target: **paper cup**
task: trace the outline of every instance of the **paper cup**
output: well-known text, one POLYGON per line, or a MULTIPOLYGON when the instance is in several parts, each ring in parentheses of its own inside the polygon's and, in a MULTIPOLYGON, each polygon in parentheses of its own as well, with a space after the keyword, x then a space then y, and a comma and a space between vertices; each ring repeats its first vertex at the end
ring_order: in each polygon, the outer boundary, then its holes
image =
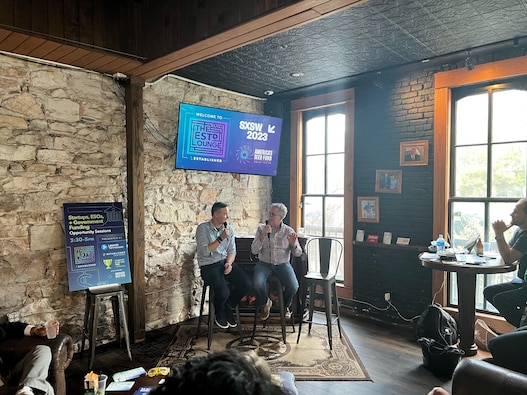
POLYGON ((59 331, 59 322, 56 320, 52 320, 46 324, 46 334, 48 339, 55 339, 59 331))

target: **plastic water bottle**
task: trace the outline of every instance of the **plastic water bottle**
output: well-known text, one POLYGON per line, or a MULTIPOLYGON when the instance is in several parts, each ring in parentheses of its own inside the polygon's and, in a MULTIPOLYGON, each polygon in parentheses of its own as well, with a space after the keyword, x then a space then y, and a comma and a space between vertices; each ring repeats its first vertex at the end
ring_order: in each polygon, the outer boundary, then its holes
POLYGON ((437 254, 441 254, 444 252, 445 248, 445 239, 444 239, 442 234, 441 233, 436 241, 437 253, 437 254))

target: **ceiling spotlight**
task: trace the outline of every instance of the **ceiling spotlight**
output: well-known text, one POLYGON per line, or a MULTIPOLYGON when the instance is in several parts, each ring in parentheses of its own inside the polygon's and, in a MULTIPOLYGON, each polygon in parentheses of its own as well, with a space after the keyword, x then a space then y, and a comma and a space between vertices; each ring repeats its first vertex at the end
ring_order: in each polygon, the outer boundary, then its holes
POLYGON ((268 96, 272 96, 274 93, 274 91, 272 90, 266 90, 265 92, 264 90, 264 95, 268 96))
POLYGON ((289 74, 291 75, 289 76, 296 77, 301 77, 305 74, 301 72, 293 72, 289 74))
POLYGON ((474 59, 471 57, 470 52, 469 50, 467 53, 467 56, 465 60, 465 65, 466 69, 470 71, 474 69, 476 64, 474 59))

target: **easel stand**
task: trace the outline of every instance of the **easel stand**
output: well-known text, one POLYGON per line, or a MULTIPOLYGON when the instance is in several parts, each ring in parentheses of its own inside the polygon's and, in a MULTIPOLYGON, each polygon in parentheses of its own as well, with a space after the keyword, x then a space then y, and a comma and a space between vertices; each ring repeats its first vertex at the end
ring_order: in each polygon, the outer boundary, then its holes
POLYGON ((90 353, 89 364, 89 370, 92 370, 95 355, 95 351, 97 332, 97 328, 99 324, 99 314, 101 301, 107 300, 111 300, 112 304, 112 309, 114 316, 115 328, 118 341, 121 343, 121 325, 123 329, 127 351, 130 361, 132 361, 128 327, 124 299, 124 290, 120 285, 116 284, 107 285, 88 288, 86 294, 86 300, 81 350, 81 354, 84 350, 86 337, 89 339, 89 349, 90 353))

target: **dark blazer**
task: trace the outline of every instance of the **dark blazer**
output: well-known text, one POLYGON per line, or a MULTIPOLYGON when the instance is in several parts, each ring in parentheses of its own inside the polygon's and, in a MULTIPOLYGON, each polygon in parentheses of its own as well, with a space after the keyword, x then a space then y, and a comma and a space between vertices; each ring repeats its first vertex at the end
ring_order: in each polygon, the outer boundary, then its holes
MULTIPOLYGON (((28 324, 20 322, 7 322, 0 325, 0 342, 8 341, 10 339, 24 337, 24 330, 28 324)), ((8 361, 4 361, 0 355, 0 373, 5 375, 12 366, 8 366, 8 361)))

